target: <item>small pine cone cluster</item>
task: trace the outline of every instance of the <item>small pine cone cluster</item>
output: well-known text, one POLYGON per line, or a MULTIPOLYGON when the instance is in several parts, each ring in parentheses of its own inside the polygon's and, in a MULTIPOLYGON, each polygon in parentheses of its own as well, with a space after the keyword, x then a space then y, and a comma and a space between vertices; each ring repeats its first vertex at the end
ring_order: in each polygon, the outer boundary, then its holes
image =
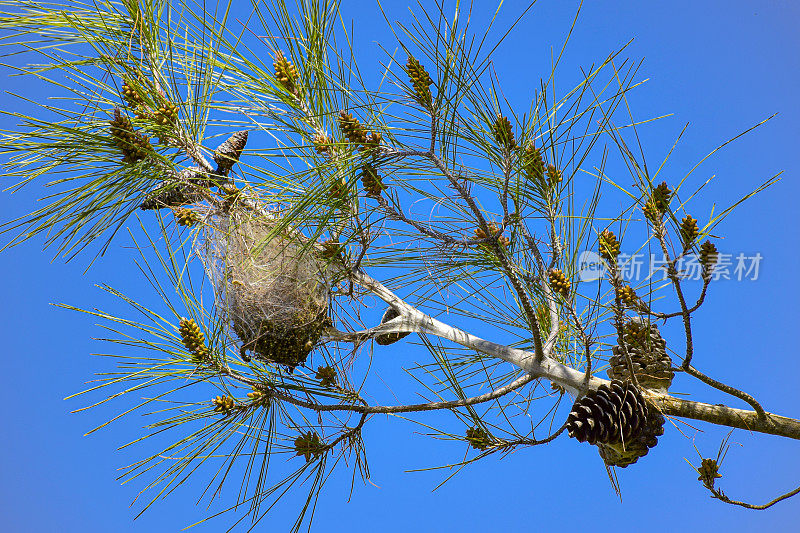
POLYGON ((699 235, 698 221, 689 215, 687 215, 681 222, 679 230, 684 249, 688 249, 694 241, 699 235))
POLYGON ((329 136, 325 133, 318 133, 313 136, 312 141, 315 151, 319 154, 327 157, 331 157, 331 147, 332 141, 329 136))
POLYGON ((653 191, 651 197, 655 208, 662 214, 668 210, 670 201, 673 193, 668 186, 666 182, 661 182, 653 191))
POLYGON ((664 181, 655 188, 643 207, 643 211, 645 216, 654 226, 658 224, 664 213, 668 210, 670 201, 673 193, 664 181))
POLYGON ((294 448, 296 456, 303 456, 307 462, 308 462, 317 457, 324 451, 324 447, 318 435, 314 431, 309 431, 297 437, 294 442, 294 448))
POLYGON ((414 100, 426 109, 431 109, 432 105, 432 94, 430 88, 433 82, 429 74, 416 58, 409 56, 407 61, 406 70, 413 88, 413 94, 414 100))
MULTIPOLYGON (((661 336, 656 326, 638 317, 633 317, 623 327, 623 340, 632 364, 634 373, 640 385, 645 388, 665 391, 668 390, 674 377, 671 358, 666 351, 666 342, 661 336)), ((609 361, 608 375, 610 379, 622 380, 631 379, 629 366, 621 345, 616 345, 611 348, 613 354, 609 361)))
POLYGON ((502 148, 506 150, 512 150, 516 145, 512 126, 508 118, 501 115, 497 115, 496 119, 491 128, 491 132, 497 144, 502 148))
POLYGON ((191 227, 195 225, 200 221, 200 217, 194 210, 187 208, 177 208, 173 210, 177 225, 191 227))
POLYGON ((480 450, 484 450, 491 446, 492 442, 491 438, 484 429, 478 426, 474 427, 468 428, 466 432, 466 438, 472 448, 480 450))
POLYGON ((365 190, 370 196, 379 196, 386 187, 383 183, 380 175, 375 167, 371 163, 367 163, 362 168, 362 175, 361 180, 365 190))
POLYGON ((620 253, 620 244, 615 235, 612 231, 606 229, 601 232, 599 236, 599 252, 602 259, 606 261, 610 265, 614 265, 620 253))
POLYGON ((158 126, 165 127, 170 127, 176 124, 178 120, 178 105, 168 102, 158 107, 153 116, 153 120, 158 126))
POLYGON ((186 348, 192 355, 193 362, 200 364, 208 358, 209 353, 205 343, 204 335, 194 320, 190 318, 181 318, 179 324, 179 333, 183 343, 186 348))
POLYGON ((548 183, 550 186, 554 186, 562 181, 562 172, 554 165, 548 164, 546 170, 546 174, 548 179, 548 183))
POLYGON ((642 209, 643 213, 647 220, 656 225, 660 219, 660 214, 650 198, 645 204, 642 209))
POLYGON ((382 139, 382 134, 378 132, 371 132, 367 129, 354 117, 350 114, 342 110, 339 114, 339 125, 343 135, 349 142, 357 146, 361 150, 372 150, 376 149, 380 146, 382 139))
POLYGON ((553 269, 548 272, 550 285, 555 292, 566 298, 569 294, 571 287, 568 277, 559 269, 553 269))
POLYGON ((322 387, 330 388, 336 386, 336 378, 337 376, 336 371, 333 367, 327 366, 321 366, 317 369, 315 377, 320 383, 322 387))
POLYGON ((545 164, 541 151, 531 142, 527 146, 523 152, 521 158, 524 172, 528 178, 534 180, 538 183, 542 183, 544 178, 545 164))
POLYGON ((638 296, 633 288, 629 285, 622 285, 618 291, 618 295, 623 305, 627 306, 631 308, 635 308, 639 305, 639 300, 638 296))
POLYGON ((704 276, 708 276, 710 274, 718 259, 718 252, 715 245, 708 240, 702 244, 700 248, 700 254, 699 261, 703 268, 703 272, 704 276))
POLYGON ((144 159, 152 152, 152 147, 147 136, 145 136, 135 131, 131 122, 127 116, 123 116, 118 108, 115 108, 113 120, 109 121, 111 137, 115 146, 121 150, 123 154, 123 161, 127 163, 134 163, 144 159))
POLYGON ((294 94, 297 90, 297 86, 296 84, 299 77, 296 67, 284 56, 282 51, 279 50, 276 54, 273 65, 275 73, 275 77, 279 84, 288 92, 294 94))
POLYGON ((715 481, 723 476, 719 472, 719 465, 715 459, 707 458, 702 458, 701 465, 697 470, 699 474, 698 480, 702 482, 705 487, 709 489, 714 489, 715 481))
MULTIPOLYGON (((474 230, 475 237, 478 239, 485 239, 493 236, 497 234, 500 229, 493 221, 487 224, 489 231, 488 235, 482 228, 479 227, 474 230)), ((500 234, 497 238, 499 244, 504 248, 510 246, 510 239, 500 234)), ((480 246, 486 247, 486 243, 480 246)))
POLYGON ((234 408, 236 404, 234 398, 227 396, 218 396, 212 399, 212 403, 214 406, 214 411, 226 414, 226 415, 230 413, 234 408))
POLYGON ((144 99, 130 82, 126 80, 123 83, 121 89, 122 97, 126 105, 131 108, 134 108, 144 103, 144 99))
POLYGON ((368 150, 372 150, 377 149, 380 145, 382 141, 382 134, 379 132, 368 132, 366 140, 361 149, 368 150))
POLYGON ((613 380, 610 385, 604 384, 575 401, 567 420, 566 425, 569 436, 581 442, 587 442, 591 444, 627 442, 639 435, 647 423, 648 407, 640 392, 631 383, 613 380))
MULTIPOLYGON (((376 343, 383 346, 392 344, 409 335, 409 332, 403 332, 401 333, 391 333, 378 335, 374 338, 376 343)), ((392 307, 388 307, 385 311, 380 324, 383 324, 400 316, 400 313, 392 307)))
POLYGON ((262 389, 255 385, 252 392, 247 393, 247 396, 252 406, 259 407, 265 407, 269 406, 270 402, 270 396, 267 391, 262 389))
POLYGON ((343 135, 350 143, 358 145, 364 145, 367 141, 368 135, 365 129, 357 119, 350 114, 342 110, 339 114, 339 125, 343 135))
POLYGON ((248 140, 248 131, 245 130, 234 133, 216 149, 213 155, 213 159, 217 165, 216 175, 227 176, 231 169, 239 160, 248 140))
POLYGON ((649 450, 657 445, 659 436, 664 434, 665 417, 657 411, 649 408, 646 423, 639 434, 627 440, 616 443, 597 443, 598 450, 605 463, 610 466, 615 466, 623 468, 635 463, 649 452, 649 450))

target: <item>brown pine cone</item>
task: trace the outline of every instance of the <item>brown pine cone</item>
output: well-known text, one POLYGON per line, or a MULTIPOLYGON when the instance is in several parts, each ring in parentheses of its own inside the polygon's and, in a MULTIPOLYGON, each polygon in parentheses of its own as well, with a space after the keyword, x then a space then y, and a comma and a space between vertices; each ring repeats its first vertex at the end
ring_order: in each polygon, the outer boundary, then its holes
POLYGON ((639 434, 623 442, 606 444, 598 443, 598 450, 605 463, 610 466, 617 466, 623 468, 635 463, 649 452, 649 450, 657 445, 659 436, 664 434, 665 418, 653 408, 649 408, 646 423, 639 434))
MULTIPOLYGON (((638 317, 634 317, 623 326, 623 339, 632 363, 634 373, 640 385, 644 388, 665 391, 669 389, 674 376, 671 359, 666 350, 666 344, 655 325, 638 317)), ((631 378, 628 364, 621 346, 616 345, 611 348, 613 354, 609 361, 609 368, 607 372, 610 379, 625 380, 631 378)))
MULTIPOLYGON (((390 345, 409 335, 411 332, 404 332, 402 333, 392 333, 379 335, 375 337, 375 342, 379 345, 390 345)), ((386 309, 381 321, 381 325, 401 315, 392 306, 386 309)))
POLYGON ((648 406, 638 389, 629 382, 613 380, 610 385, 603 384, 597 390, 591 391, 577 400, 573 406, 566 423, 569 436, 581 442, 589 442, 589 444, 626 442, 639 435, 647 421, 648 406))

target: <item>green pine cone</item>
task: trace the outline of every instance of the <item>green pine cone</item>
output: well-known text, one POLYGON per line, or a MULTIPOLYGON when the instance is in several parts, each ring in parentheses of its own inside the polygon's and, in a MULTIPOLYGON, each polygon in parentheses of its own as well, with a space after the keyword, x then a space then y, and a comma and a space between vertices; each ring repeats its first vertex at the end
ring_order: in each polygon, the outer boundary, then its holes
POLYGON ((615 235, 612 231, 606 229, 599 234, 599 249, 600 255, 608 264, 615 264, 620 252, 620 244, 615 235))
POLYGON ((430 88, 433 82, 429 74, 416 58, 409 56, 407 61, 406 70, 413 88, 413 94, 414 100, 426 109, 431 109, 432 105, 432 94, 430 88))
POLYGON ((495 140, 500 147, 510 151, 516 146, 512 126, 507 117, 500 115, 499 114, 491 128, 491 132, 495 140))
POLYGON ((680 227, 680 233, 684 248, 688 248, 699 235, 699 229, 697 221, 688 214, 682 221, 680 227))

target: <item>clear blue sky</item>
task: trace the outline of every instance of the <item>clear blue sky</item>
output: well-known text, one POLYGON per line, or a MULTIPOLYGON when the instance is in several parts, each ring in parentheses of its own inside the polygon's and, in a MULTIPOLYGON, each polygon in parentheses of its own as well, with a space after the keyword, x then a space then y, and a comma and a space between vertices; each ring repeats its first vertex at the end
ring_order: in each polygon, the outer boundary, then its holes
MULTIPOLYGON (((800 121, 800 4, 788 0, 651 2, 608 0, 585 5, 561 71, 569 80, 578 77, 578 67, 592 64, 633 37, 626 56, 645 60, 639 77, 650 79, 630 100, 638 117, 674 114, 645 130, 645 149, 658 162, 685 123, 691 124, 669 168, 678 177, 715 146, 776 112, 777 118, 718 153, 698 169, 699 175, 720 177, 709 193, 723 207, 781 169, 784 180, 743 206, 719 228, 722 252, 760 253, 764 257, 760 278, 754 282, 719 282, 697 319, 696 364, 700 369, 756 395, 768 411, 800 418, 800 359, 793 335, 800 319, 797 271, 800 121)), ((619 474, 624 502, 617 500, 594 448, 563 437, 551 446, 520 450, 501 460, 493 457, 469 468, 434 493, 442 474, 403 472, 462 459, 464 446, 438 442, 419 434, 419 427, 396 419, 374 419, 364 431, 374 485, 359 486, 348 504, 346 475, 333 480, 320 501, 315 522, 317 531, 508 531, 589 529, 596 531, 795 530, 800 508, 800 496, 762 512, 746 511, 711 500, 684 459, 699 462, 692 444, 711 457, 727 431, 702 424, 683 428, 685 436, 671 427, 649 456, 619 474)), ((2 436, 0 448, 0 523, 6 532, 81 531, 176 531, 200 517, 206 505, 195 507, 201 484, 183 488, 133 522, 139 507, 128 507, 141 486, 116 482, 117 469, 137 459, 135 454, 114 450, 137 436, 141 422, 137 417, 86 438, 81 435, 112 411, 68 414, 83 403, 65 400, 106 363, 88 354, 107 348, 89 339, 103 334, 88 318, 47 305, 58 301, 84 307, 113 305, 93 285, 102 281, 145 294, 122 240, 86 274, 81 259, 66 265, 41 252, 41 239, 0 253, 0 271, 6 281, 1 321, 4 365, 0 377, 2 436)), ((561 44, 577 2, 542 0, 498 52, 494 64, 508 99, 523 108, 546 68, 551 46, 561 44)), ((799 442, 736 431, 720 482, 729 497, 761 503, 800 484, 799 442)), ((392 42, 373 1, 345 1, 344 17, 356 20, 356 36, 365 62, 379 57, 373 41, 392 42)), ((0 196, 4 221, 29 211, 39 191, 33 188, 14 196, 0 196)), ((260 531, 285 531, 293 521, 294 500, 278 507, 260 531)), ((8 78, 3 71, 3 88, 35 98, 47 97, 43 87, 18 78, 8 78)), ((390 2, 389 15, 404 20, 406 2, 390 2)), ((695 399, 716 403, 724 398, 704 388, 695 399)), ((222 531, 228 522, 219 521, 196 528, 200 531, 222 531)), ((702 390, 681 380, 673 390, 694 392, 702 390)), ((699 212, 709 212, 709 195, 696 203, 699 212)), ((506 2, 505 19, 516 13, 516 2, 506 2)), ((2 108, 18 104, 3 93, 2 108)), ((10 120, 0 116, 0 129, 14 127, 10 120)), ((424 352, 407 352, 408 361, 424 357, 424 352)), ((374 76, 380 69, 363 64, 364 71, 374 76)))

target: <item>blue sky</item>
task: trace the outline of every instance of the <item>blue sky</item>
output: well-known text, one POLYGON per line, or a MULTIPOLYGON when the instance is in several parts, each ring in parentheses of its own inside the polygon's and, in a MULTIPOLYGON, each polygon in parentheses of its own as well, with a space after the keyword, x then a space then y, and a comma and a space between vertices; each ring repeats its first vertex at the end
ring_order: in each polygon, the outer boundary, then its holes
MULTIPOLYGON (((799 359, 792 339, 799 319, 796 251, 800 242, 797 223, 800 62, 800 5, 787 1, 644 2, 608 0, 585 4, 560 71, 567 81, 579 77, 579 67, 597 62, 632 38, 624 56, 644 60, 639 78, 649 80, 631 96, 631 105, 637 118, 674 114, 642 130, 647 158, 659 163, 684 125, 690 125, 664 174, 680 176, 719 144, 777 112, 775 119, 719 152, 697 169, 697 179, 718 178, 695 204, 698 213, 708 213, 713 201, 724 207, 782 169, 783 180, 743 205, 719 229, 721 251, 764 256, 758 281, 719 281, 697 318, 696 367, 755 395, 769 411, 800 418, 799 359)), ((501 460, 493 457, 466 469, 436 492, 442 473, 410 473, 405 471, 460 460, 464 446, 438 442, 422 435, 419 427, 400 420, 375 418, 365 431, 373 483, 358 487, 348 503, 347 475, 335 478, 323 494, 315 520, 315 530, 519 531, 587 527, 600 531, 791 530, 800 511, 800 499, 788 500, 764 512, 746 511, 711 500, 684 459, 699 462, 692 444, 711 457, 728 431, 700 423, 669 430, 649 456, 619 474, 623 502, 615 496, 594 448, 563 437, 550 446, 519 450, 501 460)), ((3 438, 0 442, 0 522, 6 531, 175 531, 201 517, 206 504, 195 506, 202 486, 189 484, 133 522, 139 508, 129 506, 141 486, 116 482, 117 469, 136 459, 135 453, 114 451, 136 437, 141 421, 136 417, 88 437, 81 436, 112 410, 69 414, 84 403, 64 400, 107 363, 88 354, 106 349, 90 337, 103 334, 89 319, 48 305, 57 301, 83 307, 114 305, 93 285, 104 281, 146 295, 123 238, 87 272, 81 258, 67 265, 42 252, 39 239, 0 253, 0 268, 6 280, 1 322, 5 368, 0 374, 3 438)), ((560 46, 577 5, 574 1, 541 0, 498 52, 493 63, 507 98, 523 108, 548 66, 551 46, 560 46)), ((800 484, 800 465, 796 441, 735 431, 719 484, 730 497, 761 503, 800 484)), ((365 73, 378 74, 376 41, 392 43, 375 3, 345 1, 344 17, 354 19, 365 73)), ((39 191, 34 188, 0 198, 4 222, 30 210, 39 191)), ((3 71, 4 88, 38 99, 48 96, 45 87, 8 76, 3 71)), ((291 498, 268 518, 261 531, 284 531, 293 520, 291 498)), ((724 398, 679 378, 672 390, 696 393, 695 399, 715 403, 724 398)), ((405 2, 393 2, 386 9, 391 18, 407 19, 405 2)), ((200 531, 224 531, 225 519, 196 528, 200 531)), ((506 2, 503 21, 517 12, 516 2, 506 2)), ((424 351, 402 351, 410 361, 425 357, 424 351)), ((18 105, 10 96, 2 95, 3 109, 18 105)), ((14 122, 0 116, 0 129, 12 128, 14 122)))

